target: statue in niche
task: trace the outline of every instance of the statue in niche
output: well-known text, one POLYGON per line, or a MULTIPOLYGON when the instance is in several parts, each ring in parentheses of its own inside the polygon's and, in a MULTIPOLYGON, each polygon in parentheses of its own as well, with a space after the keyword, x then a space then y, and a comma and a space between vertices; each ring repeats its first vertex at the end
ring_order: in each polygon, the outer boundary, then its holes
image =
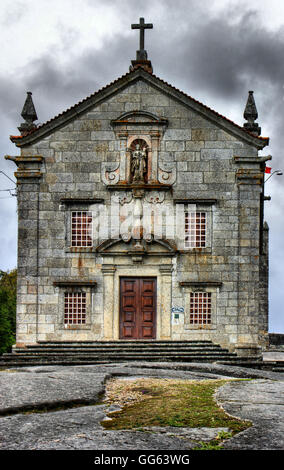
POLYGON ((146 147, 141 148, 143 147, 139 144, 136 144, 135 149, 136 150, 131 150, 131 167, 130 169, 133 183, 144 183, 144 176, 147 170, 147 158, 146 147))

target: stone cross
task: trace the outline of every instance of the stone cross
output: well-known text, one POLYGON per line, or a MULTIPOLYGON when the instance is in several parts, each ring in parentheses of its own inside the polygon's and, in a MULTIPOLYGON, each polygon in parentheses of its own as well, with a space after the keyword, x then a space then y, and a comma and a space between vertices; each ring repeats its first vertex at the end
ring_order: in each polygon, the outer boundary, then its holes
POLYGON ((132 24, 131 27, 133 29, 140 29, 140 49, 141 51, 144 50, 144 41, 145 35, 144 30, 147 29, 151 29, 153 28, 153 24, 148 24, 144 23, 144 18, 140 18, 140 23, 138 24, 132 24))

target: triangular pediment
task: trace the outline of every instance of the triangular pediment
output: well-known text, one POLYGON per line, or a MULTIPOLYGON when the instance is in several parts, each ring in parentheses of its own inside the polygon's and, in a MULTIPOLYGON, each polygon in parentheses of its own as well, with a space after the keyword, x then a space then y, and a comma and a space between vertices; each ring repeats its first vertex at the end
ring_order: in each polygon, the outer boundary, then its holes
MULTIPOLYGON (((93 109, 98 105, 109 99, 116 94, 122 92, 128 87, 133 85, 139 81, 142 81, 162 94, 173 99, 217 126, 238 138, 260 149, 268 145, 269 139, 264 137, 259 137, 254 135, 242 127, 238 125, 181 91, 154 75, 139 68, 121 77, 113 82, 52 119, 26 134, 21 136, 10 136, 11 140, 19 147, 31 144, 51 134, 86 113, 93 109)), ((144 113, 144 117, 150 122, 162 122, 162 119, 158 120, 149 113, 144 113)), ((129 119, 134 119, 134 112, 129 114, 129 119)), ((139 119, 143 119, 143 113, 140 112, 139 119)))
POLYGON ((174 243, 167 240, 157 240, 153 239, 148 241, 144 240, 124 240, 121 238, 117 240, 104 240, 101 244, 97 246, 96 251, 103 255, 127 255, 132 256, 137 254, 142 255, 162 255, 171 256, 176 253, 177 249, 174 243))

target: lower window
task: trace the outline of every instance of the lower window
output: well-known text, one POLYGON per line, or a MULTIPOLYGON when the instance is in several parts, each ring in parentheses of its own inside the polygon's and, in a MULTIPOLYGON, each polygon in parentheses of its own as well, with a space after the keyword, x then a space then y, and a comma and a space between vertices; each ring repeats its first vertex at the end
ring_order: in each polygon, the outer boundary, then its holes
POLYGON ((212 307, 211 298, 211 293, 203 292, 190 292, 190 325, 202 325, 211 324, 211 305, 212 307))
POLYGON ((67 324, 75 324, 73 325, 82 324, 86 324, 86 292, 65 292, 65 296, 64 303, 65 301, 64 310, 64 323, 67 324))

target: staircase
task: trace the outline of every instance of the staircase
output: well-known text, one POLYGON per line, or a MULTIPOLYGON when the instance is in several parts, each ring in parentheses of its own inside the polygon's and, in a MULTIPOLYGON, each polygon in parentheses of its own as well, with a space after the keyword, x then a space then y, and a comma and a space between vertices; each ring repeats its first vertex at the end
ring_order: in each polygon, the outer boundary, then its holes
POLYGON ((136 361, 175 362, 189 362, 218 363, 232 365, 238 365, 246 367, 261 367, 263 361, 258 357, 238 357, 235 353, 231 353, 226 349, 209 341, 135 341, 89 342, 52 342, 40 341, 35 345, 31 345, 24 348, 14 348, 12 353, 7 353, 0 356, 0 368, 43 365, 79 365, 98 364, 136 361))

